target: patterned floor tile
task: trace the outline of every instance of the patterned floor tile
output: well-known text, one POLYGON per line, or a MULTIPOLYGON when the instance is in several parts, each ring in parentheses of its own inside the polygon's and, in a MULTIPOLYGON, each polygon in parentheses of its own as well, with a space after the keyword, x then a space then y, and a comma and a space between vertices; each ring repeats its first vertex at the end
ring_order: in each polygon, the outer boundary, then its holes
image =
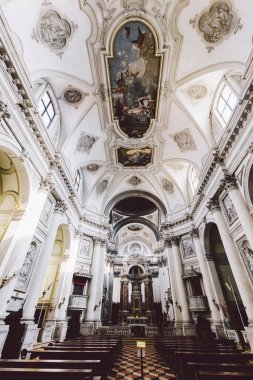
MULTIPOLYGON (((128 380, 140 379, 141 377, 140 358, 137 358, 136 340, 132 339, 123 339, 123 346, 122 351, 113 367, 112 371, 108 374, 107 379, 110 380, 119 380, 123 379, 128 380)), ((156 350, 154 345, 154 341, 146 339, 146 354, 144 359, 143 357, 143 379, 148 380, 165 380, 176 379, 174 375, 171 374, 170 370, 166 364, 158 354, 156 350)))

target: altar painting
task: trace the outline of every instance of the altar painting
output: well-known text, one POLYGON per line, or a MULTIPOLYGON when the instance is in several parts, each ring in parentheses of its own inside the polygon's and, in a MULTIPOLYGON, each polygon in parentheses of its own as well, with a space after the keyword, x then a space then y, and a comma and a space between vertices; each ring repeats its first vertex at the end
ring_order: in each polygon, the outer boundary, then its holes
POLYGON ((161 57, 156 57, 156 45, 153 33, 146 24, 138 21, 132 21, 123 25, 116 34, 113 46, 113 57, 108 59, 108 64, 110 80, 112 109, 114 119, 118 120, 119 129, 130 138, 142 138, 149 128, 151 120, 155 118, 156 112, 161 57))

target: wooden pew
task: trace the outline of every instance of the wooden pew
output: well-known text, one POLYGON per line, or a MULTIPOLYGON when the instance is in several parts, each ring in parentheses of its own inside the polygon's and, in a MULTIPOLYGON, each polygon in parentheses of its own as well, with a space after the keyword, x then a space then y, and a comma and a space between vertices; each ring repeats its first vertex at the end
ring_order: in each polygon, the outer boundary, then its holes
POLYGON ((0 377, 4 380, 64 380, 90 380, 93 378, 92 369, 56 369, 48 368, 50 369, 40 368, 8 368, 0 367, 0 377))
POLYGON ((187 362, 186 365, 190 368, 188 376, 189 380, 191 379, 198 380, 199 378, 199 371, 203 371, 234 372, 248 372, 253 374, 253 364, 248 363, 244 364, 236 363, 205 363, 191 362, 187 362))
POLYGON ((98 350, 77 350, 73 351, 69 350, 65 351, 60 350, 44 350, 38 349, 40 350, 28 350, 28 353, 30 353, 32 359, 37 357, 41 359, 50 359, 73 360, 77 360, 94 359, 105 360, 103 361, 109 360, 111 363, 112 355, 110 350, 102 350, 104 349, 98 350))
POLYGON ((249 373, 249 372, 227 372, 207 371, 198 371, 198 376, 197 380, 249 380, 253 378, 253 372, 249 373))
POLYGON ((193 350, 191 351, 175 351, 171 357, 171 365, 173 365, 176 371, 178 371, 182 379, 187 379, 190 375, 190 367, 185 363, 190 362, 196 362, 217 363, 237 363, 244 364, 248 363, 248 361, 253 359, 253 354, 236 353, 236 352, 230 353, 232 352, 224 352, 216 353, 212 351, 210 352, 197 352, 193 350))

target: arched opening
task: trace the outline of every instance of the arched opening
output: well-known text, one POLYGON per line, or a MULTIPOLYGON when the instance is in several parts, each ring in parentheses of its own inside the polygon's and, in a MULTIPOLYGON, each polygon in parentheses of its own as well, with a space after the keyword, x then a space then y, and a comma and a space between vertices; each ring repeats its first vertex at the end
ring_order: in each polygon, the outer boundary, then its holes
POLYGON ((248 190, 251 202, 253 205, 253 166, 252 166, 249 173, 248 186, 248 190))
POLYGON ((219 300, 224 316, 224 320, 226 328, 229 329, 242 330, 247 323, 247 315, 234 277, 230 266, 229 261, 222 242, 216 223, 209 223, 206 228, 205 235, 205 246, 208 256, 213 260, 216 272, 216 277, 218 277, 220 288, 220 293, 219 300))

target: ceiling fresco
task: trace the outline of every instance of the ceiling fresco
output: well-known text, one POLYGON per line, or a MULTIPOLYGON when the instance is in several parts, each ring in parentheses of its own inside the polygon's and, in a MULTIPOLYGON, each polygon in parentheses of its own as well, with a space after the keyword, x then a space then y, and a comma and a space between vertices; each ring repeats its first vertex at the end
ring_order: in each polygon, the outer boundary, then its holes
POLYGON ((117 150, 118 162, 122 164, 123 166, 127 167, 131 167, 135 166, 139 167, 143 167, 151 163, 152 161, 152 148, 148 147, 140 148, 131 148, 119 147, 117 150))
POLYGON ((115 37, 113 45, 113 57, 108 59, 108 63, 111 92, 111 101, 113 112, 113 118, 117 120, 120 130, 130 138, 140 138, 144 136, 150 126, 151 119, 155 119, 159 86, 159 78, 161 63, 161 57, 156 56, 156 46, 155 39, 153 34, 147 25, 139 21, 132 21, 126 23, 120 28, 115 37))

